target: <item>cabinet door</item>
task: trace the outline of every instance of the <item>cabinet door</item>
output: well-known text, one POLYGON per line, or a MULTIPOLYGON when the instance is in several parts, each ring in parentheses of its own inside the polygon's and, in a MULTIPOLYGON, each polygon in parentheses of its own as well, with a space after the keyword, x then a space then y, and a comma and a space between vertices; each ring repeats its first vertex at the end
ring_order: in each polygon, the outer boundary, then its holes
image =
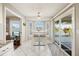
POLYGON ((13 42, 10 43, 4 46, 0 49, 0 52, 2 56, 11 56, 12 55, 14 51, 13 46, 13 42))

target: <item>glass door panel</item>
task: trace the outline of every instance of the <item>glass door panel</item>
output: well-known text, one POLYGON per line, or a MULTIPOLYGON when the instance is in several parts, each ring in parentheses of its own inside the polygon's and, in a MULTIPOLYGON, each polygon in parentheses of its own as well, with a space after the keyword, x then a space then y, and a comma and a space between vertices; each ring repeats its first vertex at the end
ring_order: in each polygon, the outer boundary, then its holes
POLYGON ((73 39, 72 34, 73 34, 72 31, 72 15, 68 15, 68 16, 61 18, 60 20, 54 21, 54 38, 56 43, 65 51, 70 55, 72 54, 72 50, 71 52, 72 48, 72 37, 73 39))
POLYGON ((55 41, 59 46, 60 41, 59 37, 60 39, 60 27, 59 20, 58 20, 54 22, 54 33, 55 41))
POLYGON ((72 42, 72 16, 70 15, 68 16, 67 16, 61 19, 61 23, 60 25, 61 31, 59 32, 61 32, 60 37, 61 45, 62 45, 61 48, 62 46, 66 48, 63 49, 71 55, 72 42))

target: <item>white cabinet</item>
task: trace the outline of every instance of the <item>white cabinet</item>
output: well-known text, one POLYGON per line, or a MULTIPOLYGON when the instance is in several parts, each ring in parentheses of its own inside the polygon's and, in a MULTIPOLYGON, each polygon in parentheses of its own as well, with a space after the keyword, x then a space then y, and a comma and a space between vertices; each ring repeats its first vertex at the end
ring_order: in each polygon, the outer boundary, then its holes
POLYGON ((14 51, 13 46, 13 42, 10 42, 6 44, 0 48, 0 56, 12 56, 14 51))

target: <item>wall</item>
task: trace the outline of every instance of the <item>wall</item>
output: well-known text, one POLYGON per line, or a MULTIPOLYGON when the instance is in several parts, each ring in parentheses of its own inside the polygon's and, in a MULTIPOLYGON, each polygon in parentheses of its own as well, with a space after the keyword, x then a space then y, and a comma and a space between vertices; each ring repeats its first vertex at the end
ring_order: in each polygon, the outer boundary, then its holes
POLYGON ((4 38, 4 26, 3 28, 4 24, 4 11, 3 4, 0 3, 0 43, 3 43, 1 44, 6 43, 5 39, 4 38))
POLYGON ((9 18, 6 18, 6 31, 10 36, 10 22, 9 18))
POLYGON ((26 20, 25 18, 22 18, 21 21, 22 32, 21 33, 21 42, 22 44, 27 40, 26 33, 27 35, 26 28, 27 30, 26 26, 27 26, 25 19, 26 20), (24 27, 23 23, 25 23, 26 25, 24 27))
MULTIPOLYGON (((51 33, 51 27, 52 29, 51 25, 52 27, 51 21, 46 21, 45 27, 47 28, 45 28, 47 31, 47 33, 49 37, 48 38, 48 39, 52 40, 51 35, 52 31, 51 33)), ((51 42, 52 42, 53 41, 51 41, 51 42)))
POLYGON ((54 41, 53 37, 54 39, 53 30, 54 32, 53 27, 53 18, 51 22, 50 20, 51 25, 50 28, 51 26, 50 30, 51 34, 50 32, 51 36, 50 35, 51 38, 51 42, 55 42, 54 41))
POLYGON ((75 13, 76 11, 75 15, 76 17, 75 21, 76 19, 76 40, 75 43, 76 41, 75 46, 76 50, 74 51, 76 51, 76 55, 79 56, 79 4, 76 4, 76 8, 75 13))

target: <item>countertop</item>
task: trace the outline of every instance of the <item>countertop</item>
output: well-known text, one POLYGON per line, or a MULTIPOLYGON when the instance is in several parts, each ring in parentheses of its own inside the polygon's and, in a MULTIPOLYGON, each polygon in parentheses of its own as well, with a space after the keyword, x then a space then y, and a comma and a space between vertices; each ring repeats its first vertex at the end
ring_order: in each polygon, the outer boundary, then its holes
POLYGON ((0 48, 1 48, 6 45, 14 41, 12 40, 7 40, 5 44, 0 44, 0 48))

